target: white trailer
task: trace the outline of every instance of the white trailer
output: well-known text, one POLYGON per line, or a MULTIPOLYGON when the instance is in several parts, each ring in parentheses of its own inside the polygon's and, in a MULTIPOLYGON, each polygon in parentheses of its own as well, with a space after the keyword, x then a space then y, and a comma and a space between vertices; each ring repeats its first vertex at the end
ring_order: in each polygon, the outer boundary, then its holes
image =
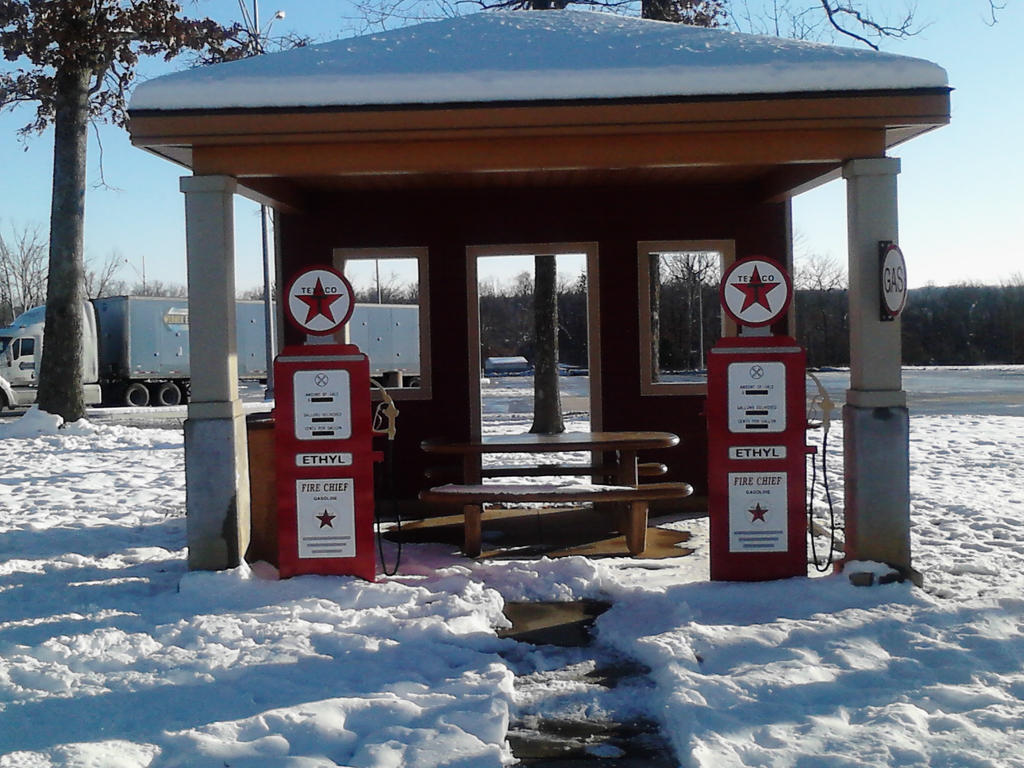
MULTIPOLYGON (((187 298, 120 296, 88 301, 83 332, 83 379, 86 403, 137 406, 155 405, 174 406, 188 400, 190 380, 189 351, 189 318, 187 298)), ((408 382, 419 376, 418 306, 360 304, 355 307, 350 324, 351 340, 370 355, 373 375, 384 377, 400 372, 408 382)), ((0 329, 0 408, 31 405, 36 399, 38 365, 43 351, 45 307, 35 307, 16 318, 10 327, 0 329)), ((267 375, 263 301, 238 301, 236 307, 238 376, 244 380, 265 380, 267 375)))

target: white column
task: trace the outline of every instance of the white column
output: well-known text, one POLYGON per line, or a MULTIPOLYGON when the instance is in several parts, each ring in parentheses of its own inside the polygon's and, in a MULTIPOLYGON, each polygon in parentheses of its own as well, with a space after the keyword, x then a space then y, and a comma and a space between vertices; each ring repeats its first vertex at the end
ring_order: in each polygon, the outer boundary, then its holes
POLYGON ((851 387, 847 395, 847 403, 865 407, 906 405, 906 397, 902 390, 901 369, 901 320, 885 321, 880 320, 880 302, 878 256, 879 241, 888 240, 898 242, 897 174, 900 170, 900 161, 894 157, 851 160, 844 166, 843 175, 847 182, 849 265, 849 312, 851 368, 851 387))
POLYGON ((901 162, 893 157, 849 160, 842 170, 847 183, 849 258, 849 308, 851 377, 844 410, 845 507, 846 521, 846 560, 867 560, 887 563, 917 581, 910 559, 909 422, 901 376, 900 320, 882 321, 880 311, 879 266, 879 241, 898 242, 897 176, 901 162))
POLYGON ((182 177, 180 189, 185 194, 190 331, 191 395, 185 429, 187 533, 190 569, 220 569, 236 567, 241 561, 249 540, 249 491, 246 430, 237 384, 237 367, 233 223, 233 196, 237 186, 235 179, 225 176, 182 177))

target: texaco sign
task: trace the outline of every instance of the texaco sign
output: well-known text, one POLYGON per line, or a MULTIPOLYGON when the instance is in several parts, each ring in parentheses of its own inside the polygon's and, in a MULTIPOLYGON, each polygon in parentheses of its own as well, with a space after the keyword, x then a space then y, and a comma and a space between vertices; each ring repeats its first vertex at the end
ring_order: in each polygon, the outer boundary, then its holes
POLYGON ((769 325, 778 319, 788 308, 792 295, 792 284, 786 271, 776 261, 763 257, 755 257, 735 262, 726 272, 722 279, 720 293, 722 305, 728 315, 740 325, 755 327, 769 325))
POLYGON ((348 280, 339 272, 329 267, 322 266, 308 269, 300 273, 293 279, 286 292, 286 308, 289 319, 300 329, 308 334, 322 336, 334 333, 350 319, 354 306, 354 292, 348 280))

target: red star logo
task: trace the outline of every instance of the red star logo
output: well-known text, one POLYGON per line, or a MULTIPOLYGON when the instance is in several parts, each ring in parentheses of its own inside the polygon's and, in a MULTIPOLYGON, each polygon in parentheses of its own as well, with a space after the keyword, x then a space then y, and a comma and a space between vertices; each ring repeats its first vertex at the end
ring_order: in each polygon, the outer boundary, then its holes
POLYGON ((761 507, 759 503, 757 503, 754 508, 749 509, 748 511, 752 516, 751 523, 758 520, 766 522, 765 514, 770 510, 761 507))
POLYGON ((325 509, 322 515, 316 516, 316 517, 320 522, 320 528, 327 527, 334 528, 331 521, 337 516, 329 514, 329 511, 325 509))
POLYGON ((740 313, 757 304, 771 312, 771 308, 766 295, 772 290, 779 287, 780 283, 765 283, 755 265, 749 279, 746 283, 731 283, 732 286, 744 293, 744 301, 740 313))
POLYGON ((318 277, 313 293, 309 295, 299 294, 295 297, 305 303, 309 308, 307 315, 304 322, 308 324, 313 319, 319 315, 324 316, 328 321, 332 323, 336 322, 331 306, 343 296, 339 295, 331 295, 326 293, 323 287, 321 279, 318 277))

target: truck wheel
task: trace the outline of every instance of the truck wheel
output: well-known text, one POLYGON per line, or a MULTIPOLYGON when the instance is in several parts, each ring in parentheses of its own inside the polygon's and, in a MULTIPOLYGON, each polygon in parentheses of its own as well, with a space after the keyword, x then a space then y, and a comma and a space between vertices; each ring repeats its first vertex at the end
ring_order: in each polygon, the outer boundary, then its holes
POLYGON ((134 407, 146 407, 149 403, 149 392, 145 385, 139 382, 133 382, 125 389, 123 399, 124 405, 134 407))
POLYGON ((182 393, 178 386, 173 382, 164 382, 157 387, 155 395, 156 405, 163 406, 176 406, 180 404, 182 400, 182 393))

